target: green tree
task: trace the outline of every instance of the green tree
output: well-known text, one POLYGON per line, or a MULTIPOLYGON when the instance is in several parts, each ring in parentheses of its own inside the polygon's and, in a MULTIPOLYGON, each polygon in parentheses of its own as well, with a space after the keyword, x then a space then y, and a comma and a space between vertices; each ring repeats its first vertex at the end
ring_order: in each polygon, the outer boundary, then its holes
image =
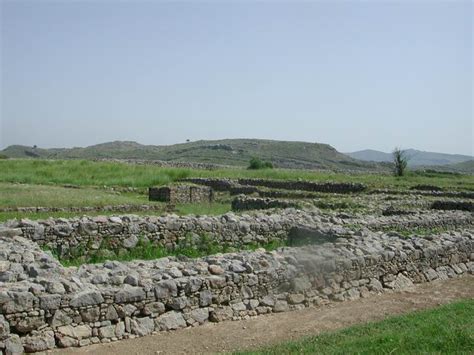
POLYGON ((394 171, 395 176, 404 176, 407 169, 408 159, 407 155, 406 157, 406 152, 397 147, 398 148, 395 148, 392 154, 393 157, 394 171))

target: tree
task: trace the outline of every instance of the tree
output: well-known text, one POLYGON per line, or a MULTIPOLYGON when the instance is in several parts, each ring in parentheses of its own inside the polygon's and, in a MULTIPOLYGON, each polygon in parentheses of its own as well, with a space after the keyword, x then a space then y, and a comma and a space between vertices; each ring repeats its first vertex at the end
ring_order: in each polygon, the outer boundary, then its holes
POLYGON ((261 159, 257 157, 253 157, 250 161, 249 164, 248 169, 254 170, 261 169, 271 169, 273 168, 273 164, 271 162, 262 160, 261 159))
POLYGON ((395 176, 403 176, 405 173, 407 168, 408 158, 405 151, 397 147, 398 148, 395 148, 392 154, 393 158, 394 168, 394 172, 395 176))

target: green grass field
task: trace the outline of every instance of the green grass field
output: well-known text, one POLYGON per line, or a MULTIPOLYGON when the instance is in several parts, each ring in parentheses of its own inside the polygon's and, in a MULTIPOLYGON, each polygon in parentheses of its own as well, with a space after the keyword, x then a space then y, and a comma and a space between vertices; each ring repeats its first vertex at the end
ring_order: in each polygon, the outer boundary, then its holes
POLYGON ((325 333, 315 337, 306 338, 299 341, 289 342, 255 351, 238 353, 247 355, 254 354, 392 354, 474 354, 474 300, 466 300, 434 309, 412 313, 407 315, 392 317, 380 322, 359 325, 331 333, 325 333))
POLYGON ((146 187, 166 184, 182 178, 192 177, 263 178, 289 180, 303 179, 312 181, 357 182, 364 183, 373 188, 406 188, 418 184, 430 184, 453 190, 469 190, 474 191, 474 176, 455 174, 410 172, 407 176, 400 178, 389 175, 375 174, 350 174, 309 171, 305 170, 275 169, 253 170, 242 169, 198 170, 179 168, 165 168, 149 165, 138 165, 110 162, 97 162, 82 160, 65 160, 61 161, 35 160, 9 160, 0 160, 0 182, 12 182, 32 184, 61 185, 68 184, 84 186, 103 186, 146 187))

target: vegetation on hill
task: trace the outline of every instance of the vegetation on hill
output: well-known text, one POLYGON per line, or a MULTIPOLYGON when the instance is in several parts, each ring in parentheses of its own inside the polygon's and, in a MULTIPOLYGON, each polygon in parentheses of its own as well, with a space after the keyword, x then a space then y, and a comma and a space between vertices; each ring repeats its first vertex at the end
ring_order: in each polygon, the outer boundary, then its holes
POLYGON ((63 185, 67 184, 85 186, 115 186, 145 188, 167 184, 183 178, 194 177, 235 178, 263 178, 285 180, 304 180, 326 182, 358 182, 366 184, 371 188, 408 188, 415 185, 435 185, 450 190, 474 190, 474 176, 448 173, 424 172, 409 171, 402 179, 391 175, 375 174, 347 174, 332 172, 324 172, 284 169, 273 169, 249 170, 245 168, 236 169, 203 170, 183 168, 164 168, 152 165, 140 165, 112 162, 96 162, 84 160, 32 160, 11 159, 0 161, 0 182, 5 182, 52 185, 57 184, 63 185))
POLYGON ((277 167, 284 168, 372 170, 382 168, 377 164, 358 161, 340 153, 330 145, 315 143, 280 141, 256 139, 225 139, 213 141, 200 141, 164 146, 143 145, 133 142, 112 142, 81 148, 63 148, 45 149, 15 145, 7 148, 1 153, 13 158, 79 159, 94 159, 107 158, 157 160, 207 163, 240 166, 247 166, 252 157, 258 157, 263 160, 270 161, 277 167))

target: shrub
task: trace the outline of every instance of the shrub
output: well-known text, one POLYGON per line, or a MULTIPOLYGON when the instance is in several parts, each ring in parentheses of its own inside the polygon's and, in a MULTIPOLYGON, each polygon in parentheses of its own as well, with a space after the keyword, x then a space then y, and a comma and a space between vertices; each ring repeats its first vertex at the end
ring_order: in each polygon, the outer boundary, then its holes
POLYGON ((262 169, 271 169, 273 168, 273 164, 271 162, 267 161, 265 161, 257 157, 253 157, 250 161, 248 168, 249 169, 255 170, 262 169))
POLYGON ((399 148, 395 148, 392 154, 393 155, 394 171, 395 176, 402 176, 405 174, 407 166, 408 160, 408 159, 405 152, 399 148))

